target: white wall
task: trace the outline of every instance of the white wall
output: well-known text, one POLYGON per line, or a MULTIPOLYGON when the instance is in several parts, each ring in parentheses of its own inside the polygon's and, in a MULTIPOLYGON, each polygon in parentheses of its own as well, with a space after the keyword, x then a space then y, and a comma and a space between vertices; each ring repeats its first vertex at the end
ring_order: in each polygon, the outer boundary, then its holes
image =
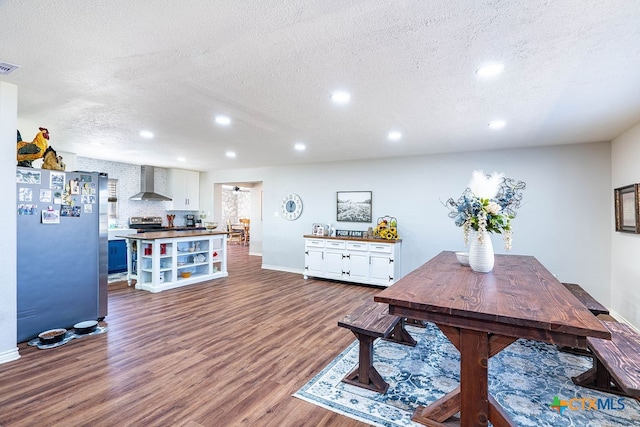
POLYGON ((254 185, 251 189, 251 212, 250 219, 251 217, 250 230, 250 239, 249 243, 250 247, 250 255, 262 255, 262 248, 263 240, 262 236, 263 232, 263 208, 262 204, 263 192, 263 183, 261 182, 254 185))
POLYGON ((640 158, 640 123, 612 141, 612 186, 609 193, 612 219, 610 226, 612 236, 611 257, 612 270, 611 281, 611 308, 618 314, 640 329, 640 265, 638 261, 640 254, 640 235, 620 232, 615 231, 613 200, 613 189, 640 182, 640 169, 638 165, 640 158))
MULTIPOLYGON (((611 146, 609 142, 525 149, 473 152, 393 159, 277 167, 271 168, 212 171, 203 175, 203 186, 210 188, 217 182, 264 181, 262 248, 264 267, 302 273, 304 265, 303 234, 309 234, 313 222, 330 223, 340 229, 366 230, 372 223, 336 223, 336 192, 372 190, 373 194, 373 219, 387 214, 397 217, 400 236, 403 240, 402 257, 403 276, 441 251, 463 249, 462 231, 447 217, 448 210, 441 204, 449 197, 457 198, 467 186, 473 170, 498 171, 527 183, 523 204, 514 223, 514 239, 512 253, 535 256, 562 281, 578 283, 605 305, 610 305, 610 268, 609 249, 611 242, 611 146), (304 207, 300 219, 286 222, 279 214, 281 199, 289 192, 297 193, 302 199, 304 207)), ((501 236, 493 236, 496 253, 504 253, 501 236)))
POLYGON ((0 208, 0 220, 3 225, 3 232, 0 241, 0 253, 2 253, 2 260, 0 267, 0 363, 8 362, 19 358, 17 343, 17 297, 16 293, 17 281, 17 251, 16 242, 17 228, 15 196, 16 192, 16 181, 15 168, 17 163, 16 156, 17 102, 17 86, 4 82, 0 82, 0 162, 3 166, 0 170, 0 193, 5 195, 6 199, 0 208))

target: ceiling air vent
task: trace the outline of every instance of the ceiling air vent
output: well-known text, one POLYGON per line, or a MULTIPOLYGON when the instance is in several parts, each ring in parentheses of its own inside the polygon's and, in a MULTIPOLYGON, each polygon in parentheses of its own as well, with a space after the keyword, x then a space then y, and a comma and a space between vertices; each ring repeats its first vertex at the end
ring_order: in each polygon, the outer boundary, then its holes
POLYGON ((0 75, 6 75, 10 74, 19 68, 21 68, 19 66, 1 61, 0 62, 0 75))

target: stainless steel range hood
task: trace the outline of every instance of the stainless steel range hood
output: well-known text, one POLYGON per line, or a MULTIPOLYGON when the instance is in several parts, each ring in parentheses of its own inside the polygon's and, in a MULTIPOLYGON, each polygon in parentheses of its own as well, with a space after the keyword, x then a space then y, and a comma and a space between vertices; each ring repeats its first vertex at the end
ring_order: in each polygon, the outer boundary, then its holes
POLYGON ((129 200, 156 201, 171 201, 172 199, 168 197, 158 194, 154 192, 154 166, 147 166, 143 165, 141 168, 141 191, 138 193, 130 197, 129 200))

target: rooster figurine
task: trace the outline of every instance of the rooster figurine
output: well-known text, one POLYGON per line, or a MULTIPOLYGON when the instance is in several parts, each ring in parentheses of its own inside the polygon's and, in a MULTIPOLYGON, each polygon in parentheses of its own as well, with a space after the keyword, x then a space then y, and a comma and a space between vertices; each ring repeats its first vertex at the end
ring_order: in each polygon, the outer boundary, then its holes
POLYGON ((32 167, 32 161, 43 157, 45 152, 48 147, 49 133, 47 129, 40 127, 40 131, 36 136, 32 142, 21 141, 21 138, 18 138, 17 147, 17 154, 18 166, 28 167, 32 167))

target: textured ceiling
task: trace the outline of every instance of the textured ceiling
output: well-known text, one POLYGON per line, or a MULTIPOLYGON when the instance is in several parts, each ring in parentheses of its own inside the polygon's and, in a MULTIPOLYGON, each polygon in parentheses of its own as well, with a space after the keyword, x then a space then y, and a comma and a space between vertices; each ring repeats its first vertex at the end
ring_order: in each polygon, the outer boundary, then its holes
POLYGON ((103 0, 81 1, 14 0, 0 2, 0 60, 22 67, 0 79, 18 85, 18 124, 24 139, 32 139, 40 125, 49 129, 53 148, 99 159, 201 170, 261 166, 544 145, 609 141, 640 121, 640 1, 593 0, 533 1, 416 0, 222 1, 200 0, 103 0), (481 80, 474 70, 492 60, 505 63, 502 75, 481 80), (330 101, 330 92, 344 88, 353 94, 349 105, 337 106, 330 101), (231 126, 221 127, 212 122, 217 113, 232 117, 231 126), (499 117, 508 123, 500 132, 488 128, 488 122, 499 117), (393 143, 386 138, 390 130, 402 131, 403 138, 393 143), (138 136, 141 129, 151 130, 156 137, 149 141, 138 136), (306 142, 306 152, 292 150, 295 142, 306 142), (229 149, 238 153, 234 160, 224 156, 229 149))

